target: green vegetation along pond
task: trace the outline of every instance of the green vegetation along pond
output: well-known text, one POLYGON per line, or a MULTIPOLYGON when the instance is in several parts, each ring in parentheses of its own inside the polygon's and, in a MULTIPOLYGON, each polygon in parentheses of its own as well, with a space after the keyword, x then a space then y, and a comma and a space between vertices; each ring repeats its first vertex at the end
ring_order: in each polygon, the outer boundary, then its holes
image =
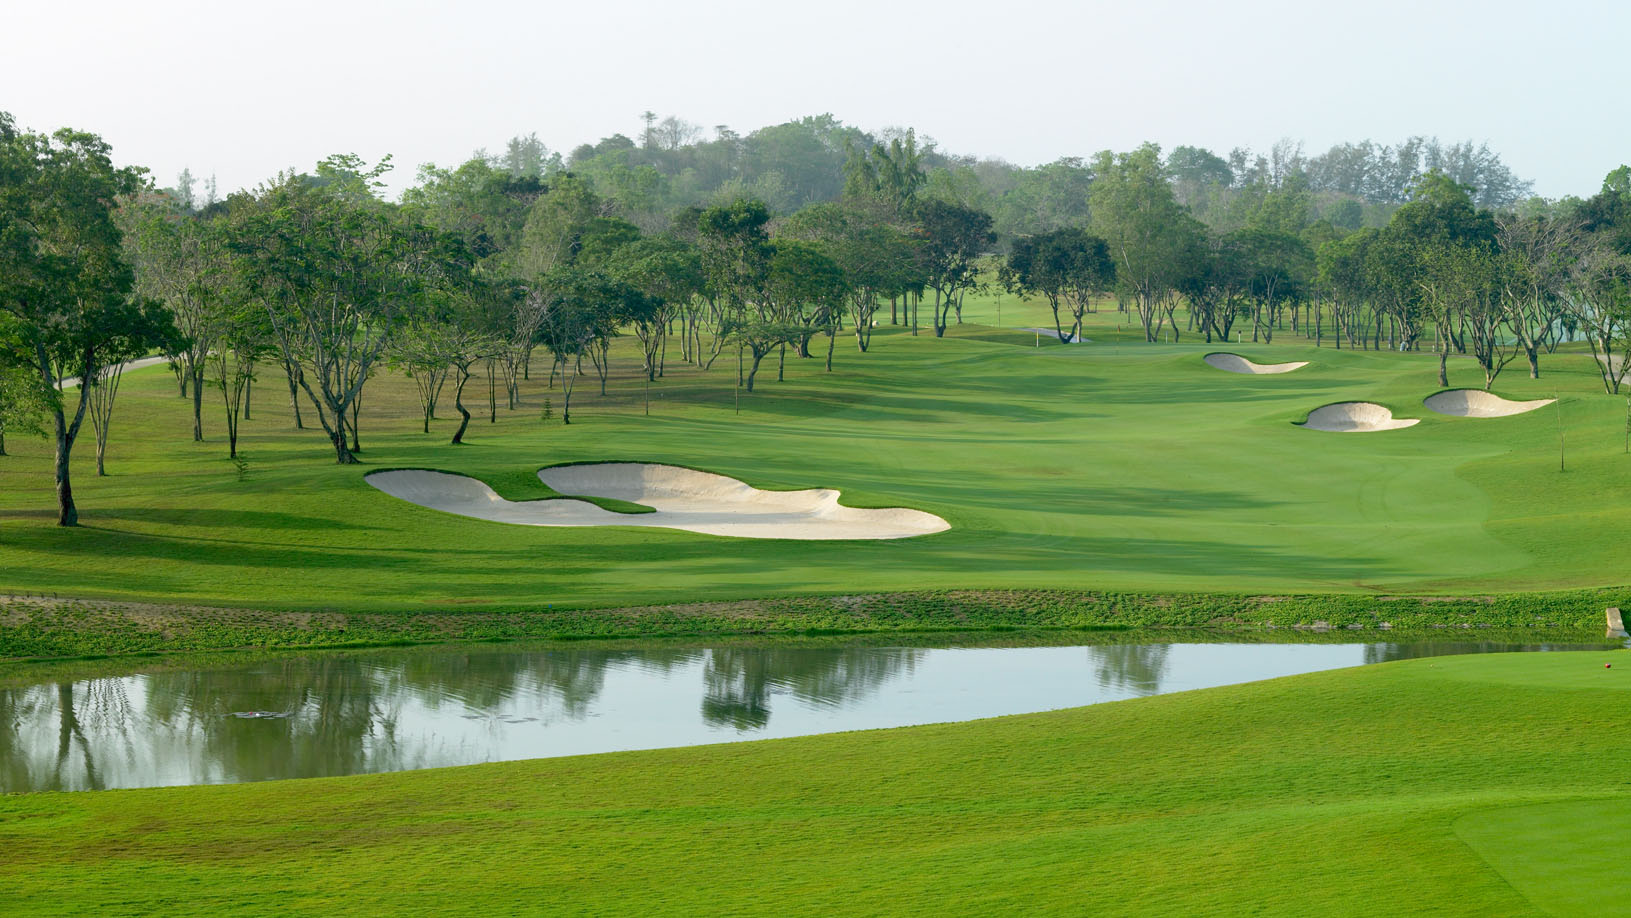
POLYGON ((1090 646, 910 648, 800 646, 612 649, 529 649, 497 647, 288 656, 218 667, 0 686, 0 793, 224 783, 365 773, 904 726, 1027 713, 1421 656, 1493 652, 1602 649, 1616 644, 1457 642, 1415 643, 1131 643, 1090 646))

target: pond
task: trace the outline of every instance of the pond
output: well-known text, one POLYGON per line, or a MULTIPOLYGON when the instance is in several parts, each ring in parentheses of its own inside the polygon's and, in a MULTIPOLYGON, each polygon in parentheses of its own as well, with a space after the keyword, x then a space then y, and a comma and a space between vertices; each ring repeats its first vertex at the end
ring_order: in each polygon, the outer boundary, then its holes
POLYGON ((237 782, 351 774, 892 727, 1033 712, 1426 655, 1481 652, 1595 649, 1611 644, 1438 643, 1154 643, 1087 646, 916 648, 786 646, 622 649, 492 647, 279 656, 248 663, 0 687, 0 792, 98 789, 237 782))

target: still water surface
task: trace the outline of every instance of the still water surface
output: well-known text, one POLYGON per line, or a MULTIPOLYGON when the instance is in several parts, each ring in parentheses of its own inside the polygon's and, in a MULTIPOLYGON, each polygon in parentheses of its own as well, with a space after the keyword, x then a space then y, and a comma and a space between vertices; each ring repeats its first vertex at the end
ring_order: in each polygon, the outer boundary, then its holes
POLYGON ((660 647, 634 650, 493 648, 296 656, 195 671, 168 671, 0 688, 0 792, 95 789, 236 782, 374 772, 902 726, 1032 712, 1425 655, 1503 651, 1589 649, 1604 645, 1457 643, 1390 644, 1163 644, 933 649, 849 647, 689 648, 660 647))

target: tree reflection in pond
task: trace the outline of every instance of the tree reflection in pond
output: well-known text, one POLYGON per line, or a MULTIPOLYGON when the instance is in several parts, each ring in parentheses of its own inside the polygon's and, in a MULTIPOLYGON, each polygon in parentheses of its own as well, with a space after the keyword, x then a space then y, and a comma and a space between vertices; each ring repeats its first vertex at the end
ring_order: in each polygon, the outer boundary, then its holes
POLYGON ((770 721, 769 695, 780 692, 811 705, 839 706, 874 691, 893 678, 910 673, 926 651, 894 648, 723 649, 708 650, 701 712, 704 723, 742 730, 763 729, 770 721))
POLYGON ((1111 644, 1086 647, 1089 659, 1093 663, 1100 685, 1106 688, 1126 691, 1134 695, 1144 696, 1158 693, 1166 670, 1171 644, 1111 644))

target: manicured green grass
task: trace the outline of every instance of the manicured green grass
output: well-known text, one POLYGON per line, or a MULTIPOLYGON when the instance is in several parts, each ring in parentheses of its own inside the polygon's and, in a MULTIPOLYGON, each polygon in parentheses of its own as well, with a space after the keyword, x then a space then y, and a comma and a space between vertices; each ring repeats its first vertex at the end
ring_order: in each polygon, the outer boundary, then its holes
MULTIPOLYGON (((1495 389, 1515 399, 1562 394, 1570 471, 1557 472, 1557 409, 1497 420, 1445 419, 1419 407, 1436 388, 1433 357, 1283 345, 1236 348, 1262 360, 1312 360, 1298 373, 1254 379, 1205 367, 1205 344, 1037 346, 1006 330, 963 325, 945 339, 882 332, 865 356, 843 339, 833 374, 814 360, 788 360, 787 382, 776 384, 771 360, 737 415, 726 357, 705 375, 672 362, 670 376, 653 387, 649 417, 628 351, 606 399, 588 377, 579 383, 572 426, 538 420, 545 397, 560 415, 561 393, 530 382, 521 409, 474 421, 470 446, 448 446, 449 421, 420 434, 408 382, 392 375, 370 384, 363 427, 364 466, 334 466, 320 433, 291 431, 282 379, 267 371, 245 430, 246 481, 225 458, 218 419, 206 417, 210 443, 190 443, 185 405, 162 367, 132 374, 122 389, 105 479, 94 478, 89 434, 76 453, 82 528, 55 528, 44 442, 11 439, 14 455, 0 460, 0 562, 9 591, 262 607, 359 611, 584 606, 946 588, 1462 593, 1619 585, 1630 581, 1622 550, 1631 534, 1631 457, 1623 454, 1624 401, 1603 395, 1585 354, 1549 356, 1538 382, 1510 370, 1495 389), (895 542, 786 542, 730 539, 650 529, 516 527, 440 514, 387 497, 362 481, 369 468, 432 467, 480 477, 511 498, 548 496, 533 472, 544 464, 589 460, 657 460, 713 470, 768 488, 838 487, 851 505, 920 507, 949 519, 950 532, 895 542), (1294 426, 1311 407, 1344 399, 1373 399, 1423 423, 1404 431, 1329 435, 1294 426)), ((1453 385, 1482 382, 1470 360, 1454 360, 1453 385)))
POLYGON ((1631 746, 1631 667, 1620 651, 1429 658, 1043 714, 942 726, 336 779, 200 788, 0 797, 0 898, 11 915, 81 914, 94 908, 173 914, 320 914, 347 913, 763 914, 1536 915, 1542 902, 1565 914, 1628 914, 1619 868, 1600 852, 1617 844, 1610 830, 1631 799, 1623 767, 1631 746), (1560 839, 1583 854, 1578 860, 1546 853, 1560 839))

